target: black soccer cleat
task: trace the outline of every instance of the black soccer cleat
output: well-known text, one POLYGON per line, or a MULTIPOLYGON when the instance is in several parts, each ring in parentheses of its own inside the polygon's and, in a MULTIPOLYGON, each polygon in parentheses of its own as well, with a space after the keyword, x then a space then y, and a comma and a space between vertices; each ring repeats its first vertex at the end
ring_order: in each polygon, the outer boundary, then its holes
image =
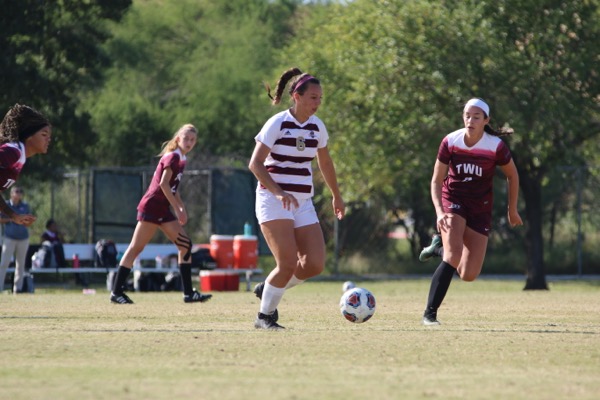
MULTIPOLYGON (((255 286, 254 290, 255 296, 262 300, 262 296, 264 288, 265 282, 260 282, 255 286)), ((276 309, 271 316, 274 322, 278 322, 278 313, 277 309, 276 309)))
POLYGON ((436 250, 443 246, 442 240, 440 234, 433 235, 431 244, 422 250, 419 256, 419 261, 425 262, 432 258, 436 254, 436 250))
POLYGON ((257 297, 262 300, 262 294, 264 290, 264 288, 265 282, 261 282, 257 284, 254 289, 254 293, 256 296, 257 297))
POLYGON ((119 304, 134 304, 134 303, 125 293, 117 294, 111 292, 111 295, 110 300, 112 303, 119 304))
POLYGON ((273 315, 269 315, 265 314, 259 312, 254 324, 256 329, 271 330, 281 330, 286 329, 280 325, 274 320, 273 315))
POLYGON ((437 312, 426 311, 424 314, 423 318, 422 323, 424 326, 437 326, 442 324, 437 320, 437 312))
POLYGON ((208 301, 213 296, 210 294, 203 294, 195 290, 189 295, 184 295, 184 302, 187 303, 201 302, 202 303, 208 301))

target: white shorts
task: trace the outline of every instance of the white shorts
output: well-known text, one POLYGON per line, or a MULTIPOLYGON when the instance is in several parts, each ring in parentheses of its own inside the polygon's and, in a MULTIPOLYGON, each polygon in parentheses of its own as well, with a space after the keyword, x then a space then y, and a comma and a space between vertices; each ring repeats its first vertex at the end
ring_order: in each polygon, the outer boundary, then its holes
POLYGON ((290 219, 294 221, 294 227, 297 228, 317 223, 319 222, 314 206, 312 202, 312 198, 301 199, 297 199, 299 204, 298 208, 293 207, 289 210, 285 209, 281 201, 269 191, 264 189, 258 189, 256 192, 256 203, 255 210, 257 219, 260 224, 273 220, 286 219, 290 219))

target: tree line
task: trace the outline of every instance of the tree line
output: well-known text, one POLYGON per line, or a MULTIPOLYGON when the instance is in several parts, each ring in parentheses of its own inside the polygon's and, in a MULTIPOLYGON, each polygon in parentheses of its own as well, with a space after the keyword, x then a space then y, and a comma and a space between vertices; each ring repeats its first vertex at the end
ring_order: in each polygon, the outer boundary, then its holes
MULTIPOLYGON (((526 289, 546 288, 543 230, 548 211, 542 194, 553 166, 599 164, 600 105, 600 2, 596 0, 549 0, 534 2, 523 0, 471 1, 397 0, 318 1, 282 0, 185 0, 174 2, 147 0, 74 1, 46 2, 23 0, 6 3, 0 16, 0 47, 5 55, 0 60, 0 104, 3 111, 16 102, 30 104, 50 115, 56 133, 50 154, 27 163, 27 172, 42 179, 57 179, 52 173, 63 167, 108 166, 140 166, 150 164, 161 146, 183 122, 192 122, 199 130, 198 159, 217 156, 238 160, 248 160, 256 133, 274 110, 265 94, 263 81, 273 85, 280 72, 294 65, 322 79, 325 99, 319 113, 332 135, 330 147, 346 199, 353 204, 369 203, 396 215, 409 209, 415 232, 411 244, 415 252, 427 241, 435 219, 429 196, 429 182, 440 138, 461 126, 461 105, 471 97, 483 97, 492 107, 492 125, 513 127, 515 134, 506 139, 520 173, 525 230, 509 232, 509 239, 524 243, 528 261, 526 289)), ((505 215, 504 185, 496 184, 496 222, 505 215)))

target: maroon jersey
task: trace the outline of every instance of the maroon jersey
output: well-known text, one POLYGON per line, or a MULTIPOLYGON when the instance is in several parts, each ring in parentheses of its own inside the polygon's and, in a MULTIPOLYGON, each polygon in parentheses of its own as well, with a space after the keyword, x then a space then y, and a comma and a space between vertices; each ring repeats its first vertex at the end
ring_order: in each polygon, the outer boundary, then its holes
POLYGON ((465 146, 464 139, 466 130, 463 128, 449 134, 443 139, 438 152, 438 160, 449 166, 449 172, 443 183, 442 194, 444 199, 458 199, 475 208, 480 208, 480 210, 471 209, 472 212, 485 211, 491 211, 493 198, 493 182, 496 166, 506 165, 511 159, 510 151, 503 141, 497 137, 484 132, 483 137, 472 147, 465 146))
POLYGON ((15 143, 11 142, 0 145, 0 191, 6 190, 16 182, 26 161, 25 150, 22 143, 15 143))
POLYGON ((155 216, 170 214, 169 208, 170 204, 163 192, 160 186, 160 181, 162 177, 163 173, 166 168, 171 168, 172 174, 169 184, 172 193, 176 194, 186 163, 186 158, 178 148, 177 150, 164 154, 161 158, 157 166, 150 184, 146 192, 138 205, 137 209, 139 213, 155 216))

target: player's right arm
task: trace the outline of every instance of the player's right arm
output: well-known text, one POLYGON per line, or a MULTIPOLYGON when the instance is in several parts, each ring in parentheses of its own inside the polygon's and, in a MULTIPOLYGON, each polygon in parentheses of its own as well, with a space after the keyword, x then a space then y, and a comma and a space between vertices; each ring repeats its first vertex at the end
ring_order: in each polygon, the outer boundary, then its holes
POLYGON ((256 145, 250 160, 248 167, 260 183, 278 198, 286 209, 290 209, 293 205, 296 209, 299 205, 297 199, 292 195, 284 191, 273 179, 265 167, 264 163, 271 150, 268 146, 259 141, 256 141, 256 145))
POLYGON ((436 160, 432 177, 431 184, 431 196, 434 207, 436 212, 437 222, 437 227, 438 231, 446 231, 445 214, 443 210, 442 199, 442 188, 443 182, 448 173, 449 166, 445 164, 438 160, 436 160))
POLYGON ((175 196, 171 190, 170 182, 173 172, 171 168, 167 166, 163 170, 160 182, 160 188, 172 207, 180 224, 184 226, 187 221, 187 213, 183 205, 175 196))

